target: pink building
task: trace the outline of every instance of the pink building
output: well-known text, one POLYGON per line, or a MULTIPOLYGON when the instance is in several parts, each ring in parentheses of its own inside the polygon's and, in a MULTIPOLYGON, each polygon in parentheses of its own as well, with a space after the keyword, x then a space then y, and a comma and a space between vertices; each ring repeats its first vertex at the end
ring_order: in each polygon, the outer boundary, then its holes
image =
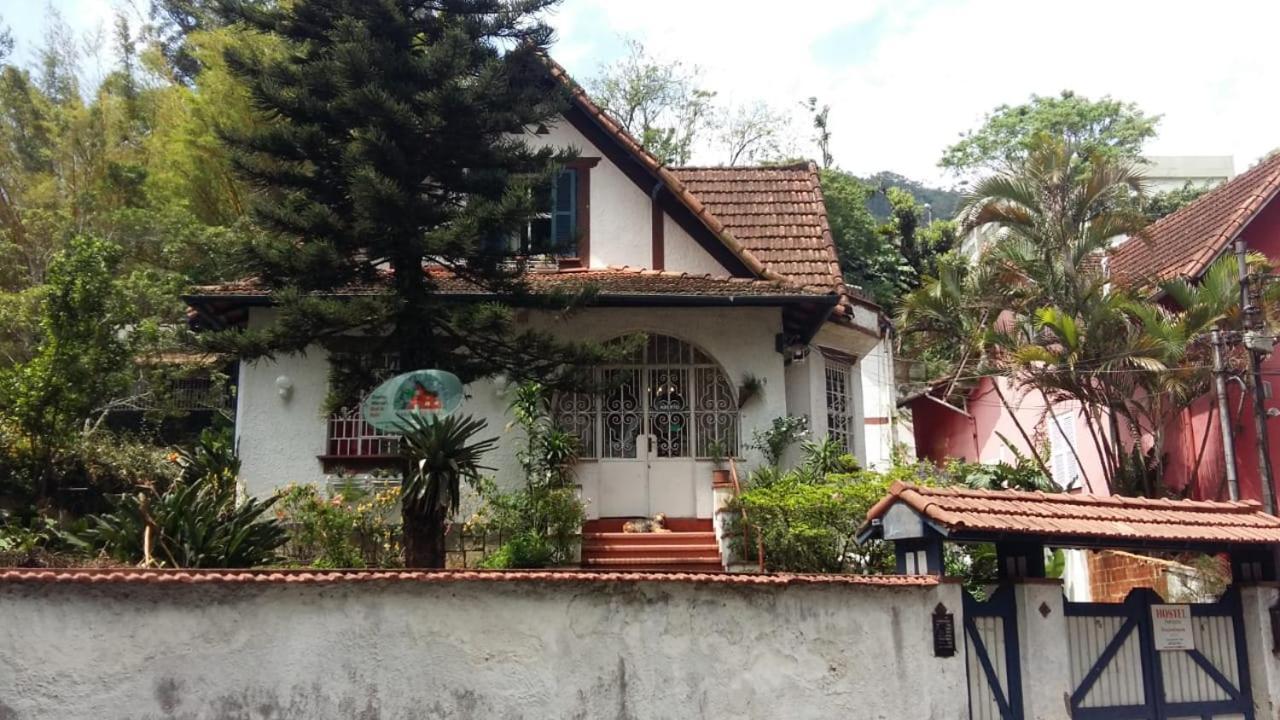
MULTIPOLYGON (((1038 451, 1050 459, 1050 469, 1058 483, 1094 493, 1107 494, 1099 457, 1075 405, 1048 406, 1042 397, 1016 389, 1006 379, 986 379, 944 400, 945 386, 936 386, 902 401, 911 410, 918 457, 942 463, 950 457, 979 462, 1012 461, 1011 445, 1023 453, 1038 451), (1007 412, 996 390, 997 381, 1012 412, 1007 412), (1026 434, 1019 432, 1017 418, 1026 434)), ((1248 251, 1261 253, 1280 265, 1280 160, 1279 153, 1150 226, 1148 241, 1130 240, 1113 252, 1107 268, 1114 282, 1199 277, 1218 258, 1233 251, 1235 241, 1242 238, 1248 251)), ((1166 423, 1166 488, 1185 489, 1188 497, 1200 499, 1226 499, 1228 492, 1216 397, 1211 391, 1166 423)), ((1257 450, 1252 394, 1233 381, 1229 386, 1230 412, 1241 498, 1262 500, 1262 473, 1257 450)), ((1280 376, 1280 358, 1272 354, 1262 363, 1264 386, 1270 399, 1271 378, 1280 376)), ((1280 434, 1268 431, 1272 466, 1280 473, 1280 434)))

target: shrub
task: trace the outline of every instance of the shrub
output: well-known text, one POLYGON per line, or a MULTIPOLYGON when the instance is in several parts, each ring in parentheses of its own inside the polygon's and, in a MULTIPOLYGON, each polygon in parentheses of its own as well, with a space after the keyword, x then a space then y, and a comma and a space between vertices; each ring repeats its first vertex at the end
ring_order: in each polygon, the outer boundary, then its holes
POLYGON ((503 492, 492 481, 488 480, 479 486, 479 491, 484 503, 466 525, 468 534, 494 535, 505 540, 495 555, 506 551, 507 560, 497 559, 484 563, 483 567, 540 567, 553 564, 561 564, 573 561, 582 525, 585 519, 585 508, 574 488, 551 488, 529 487, 520 490, 503 492), (521 554, 522 547, 514 550, 509 546, 520 538, 525 547, 531 547, 528 537, 538 537, 548 552, 521 554), (541 565, 510 564, 529 557, 542 558, 541 565))
MULTIPOLYGON (((926 461, 896 465, 884 472, 861 470, 831 472, 831 468, 849 469, 857 464, 841 458, 827 442, 806 442, 804 462, 796 469, 785 473, 768 466, 754 471, 743 494, 729 507, 736 510, 745 509, 749 522, 748 547, 743 549, 741 528, 733 533, 741 558, 753 557, 757 540, 762 541, 768 571, 815 572, 894 573, 895 561, 891 542, 875 541, 858 547, 855 536, 869 509, 897 482, 928 486, 963 484, 975 487, 1041 489, 1045 478, 1030 461, 1017 464, 980 465, 954 462, 941 469, 926 461)), ((970 591, 977 591, 995 572, 995 557, 992 545, 948 546, 944 560, 947 574, 964 578, 970 591)))
MULTIPOLYGON (((838 572, 887 572, 893 569, 892 553, 880 547, 859 549, 856 544, 856 533, 870 507, 886 493, 889 484, 884 477, 875 473, 861 472, 827 475, 815 480, 804 472, 790 472, 771 483, 752 487, 744 492, 737 502, 737 507, 746 509, 753 535, 763 541, 766 569, 774 571, 833 573, 838 572)), ((753 552, 749 549, 741 557, 749 557, 753 552)))
POLYGON ((354 485, 347 486, 327 499, 312 485, 295 485, 284 489, 276 514, 288 529, 288 542, 284 550, 285 557, 291 562, 324 568, 399 567, 403 561, 400 543, 400 528, 396 520, 399 503, 399 488, 392 488, 372 494, 354 485))
POLYGON ((800 440, 807 436, 808 430, 807 418, 803 416, 784 416, 775 418, 769 429, 755 431, 749 447, 759 450, 769 466, 778 467, 787 449, 800 440))
POLYGON ((517 457, 525 476, 525 488, 514 491, 502 491, 489 479, 477 486, 484 504, 467 524, 468 531, 505 538, 504 544, 481 563, 483 567, 506 568, 541 567, 572 562, 586 511, 573 484, 573 469, 581 455, 577 436, 557 426, 551 415, 546 388, 530 381, 518 387, 510 409, 517 423, 525 432, 526 442, 517 457))
POLYGON ((184 568, 246 568, 269 564, 277 560, 276 550, 287 540, 285 528, 268 512, 279 496, 264 500, 253 498, 237 503, 236 488, 204 478, 190 482, 178 481, 162 492, 147 490, 120 495, 112 512, 93 517, 81 540, 88 546, 103 551, 118 561, 184 568))
POLYGON ((224 426, 206 428, 202 430, 192 448, 177 451, 175 460, 181 469, 182 477, 188 481, 204 478, 224 484, 236 482, 240 467, 240 461, 235 449, 233 428, 224 426))

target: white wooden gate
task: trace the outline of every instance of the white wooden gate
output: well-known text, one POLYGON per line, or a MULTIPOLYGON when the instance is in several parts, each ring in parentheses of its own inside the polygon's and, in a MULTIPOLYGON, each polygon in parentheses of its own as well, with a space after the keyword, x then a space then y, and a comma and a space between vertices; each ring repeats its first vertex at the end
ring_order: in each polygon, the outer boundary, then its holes
POLYGON ((1238 591, 1230 590, 1218 602, 1189 605, 1192 649, 1157 651, 1151 609, 1164 601, 1150 589, 1134 589, 1123 603, 1065 603, 1073 693, 1069 699, 1073 720, 1254 720, 1238 591))

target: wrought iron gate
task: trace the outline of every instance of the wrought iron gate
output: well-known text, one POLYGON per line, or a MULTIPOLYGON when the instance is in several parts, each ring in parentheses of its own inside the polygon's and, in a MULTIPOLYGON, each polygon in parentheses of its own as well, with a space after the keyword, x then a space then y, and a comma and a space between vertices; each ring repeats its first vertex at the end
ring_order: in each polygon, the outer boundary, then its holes
POLYGON ((1073 691, 1069 700, 1073 720, 1166 720, 1174 718, 1193 718, 1199 720, 1254 719, 1239 594, 1232 588, 1216 603, 1190 604, 1192 650, 1156 650, 1151 606, 1165 603, 1152 589, 1134 589, 1123 603, 1065 603, 1073 691))
POLYGON ((970 720, 1022 720, 1023 712, 1015 595, 1011 586, 1003 585, 984 601, 977 600, 965 591, 963 602, 964 617, 963 621, 969 695, 970 720))

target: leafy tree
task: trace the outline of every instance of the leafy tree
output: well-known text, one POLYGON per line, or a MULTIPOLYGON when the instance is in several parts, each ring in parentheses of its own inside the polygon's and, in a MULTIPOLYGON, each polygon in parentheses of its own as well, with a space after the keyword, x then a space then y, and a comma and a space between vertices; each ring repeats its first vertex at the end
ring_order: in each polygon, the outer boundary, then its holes
POLYGON ((784 146, 788 141, 788 118, 784 113, 763 102, 728 108, 722 114, 722 119, 716 131, 716 136, 726 155, 727 165, 752 164, 777 160, 785 155, 784 146))
POLYGON ((204 0, 151 0, 149 9, 150 31, 175 80, 184 84, 193 84, 204 67, 204 60, 191 46, 188 42, 192 35, 218 28, 224 23, 215 9, 215 3, 204 0))
MULTIPOLYGON (((638 40, 627 40, 628 53, 626 57, 604 68, 600 76, 590 83, 593 98, 651 153, 664 163, 676 165, 688 164, 697 142, 712 126, 714 92, 701 88, 701 72, 697 67, 689 68, 679 62, 664 62, 651 56, 638 40)), ((741 145, 742 136, 751 137, 757 132, 734 132, 737 141, 729 144, 741 145)), ((759 144, 759 140, 752 140, 747 147, 759 144)))
POLYGON ((1082 154, 1097 153, 1112 158, 1138 158, 1145 142, 1155 136, 1160 116, 1147 115, 1135 105, 1105 96, 1099 100, 1091 100, 1068 90, 1057 96, 1033 95, 1027 103, 1013 106, 1001 105, 987 114, 981 127, 963 134, 960 140, 946 149, 939 165, 959 175, 969 175, 1015 165, 1027 157, 1040 134, 1060 138, 1082 154))
MULTIPOLYGON (((511 252, 499 239, 515 236, 542 210, 537 202, 568 153, 530 147, 519 136, 556 118, 566 102, 559 85, 549 78, 542 55, 552 32, 538 17, 554 0, 466 0, 438 8, 407 0, 374 4, 356 0, 310 0, 270 9, 233 6, 230 17, 259 32, 275 34, 284 52, 228 47, 227 64, 245 83, 265 122, 228 135, 236 166, 259 191, 251 210, 266 234, 250 247, 246 265, 274 291, 278 321, 265 328, 221 334, 213 343, 247 358, 305 351, 315 343, 348 332, 367 333, 370 350, 398 355, 401 368, 446 368, 468 381, 501 373, 518 380, 536 377, 553 387, 578 380, 578 370, 611 356, 603 346, 560 342, 545 332, 516 329, 510 308, 496 303, 451 304, 436 296, 437 275, 425 271, 428 261, 493 292, 528 297, 520 265, 507 263, 511 252), (379 285, 387 291, 354 298, 335 295, 352 284, 379 285)), ((406 491, 405 546, 413 564, 440 565, 442 521, 436 502, 406 491)))
POLYGON ((52 480, 43 469, 63 446, 113 398, 123 393, 129 384, 127 346, 120 336, 125 320, 125 302, 115 278, 121 259, 121 249, 112 243, 89 237, 78 237, 50 265, 40 321, 40 344, 33 358, 0 375, 0 397, 3 407, 34 450, 33 466, 37 468, 47 495, 52 480))
MULTIPOLYGON (((972 270, 943 265, 939 276, 908 297, 903 315, 904 334, 919 334, 923 344, 949 337, 968 338, 954 346, 952 377, 987 374, 1009 379, 1020 392, 1036 394, 1046 408, 1067 400, 1081 408, 1087 439, 1102 459, 1104 479, 1114 492, 1162 495, 1163 423, 1204 392, 1208 382, 1204 349, 1195 340, 1215 324, 1233 322, 1239 297, 1231 257, 1213 267, 1198 287, 1182 282, 1161 285, 1169 307, 1146 300, 1142 288, 1108 287, 1095 259, 1120 235, 1140 236, 1147 219, 1131 201, 1142 180, 1137 162, 1081 150, 1059 139, 1041 135, 1019 164, 979 181, 961 212, 962 230, 988 226, 995 240, 972 270)), ((1028 431, 1010 411, 1025 444, 1034 447, 1028 431)), ((1009 403, 996 384, 998 398, 1009 403)))
POLYGON ((864 178, 864 182, 875 190, 868 201, 868 207, 872 215, 880 221, 887 220, 892 212, 887 197, 888 188, 896 187, 909 192, 921 203, 928 207, 926 222, 952 219, 964 196, 958 191, 930 187, 893 172, 883 171, 864 178))
POLYGON ((1144 212, 1149 220, 1154 221, 1173 213, 1195 200, 1205 193, 1212 189, 1212 186, 1200 185, 1188 181, 1183 187, 1150 194, 1146 199, 1144 205, 1144 212))
POLYGON ((815 134, 813 139, 819 150, 823 169, 831 168, 833 162, 833 157, 830 150, 831 134, 829 124, 830 106, 825 104, 819 107, 817 97, 810 97, 804 105, 810 114, 815 134))
POLYGON ((886 188, 882 194, 893 211, 885 222, 879 224, 869 210, 870 198, 877 197, 872 187, 850 174, 834 169, 822 170, 822 186, 832 232, 845 280, 869 293, 883 307, 892 310, 898 306, 901 296, 917 287, 924 277, 935 273, 939 257, 952 249, 957 243, 956 227, 949 221, 936 220, 921 228, 923 209, 910 192, 896 187, 886 188))

